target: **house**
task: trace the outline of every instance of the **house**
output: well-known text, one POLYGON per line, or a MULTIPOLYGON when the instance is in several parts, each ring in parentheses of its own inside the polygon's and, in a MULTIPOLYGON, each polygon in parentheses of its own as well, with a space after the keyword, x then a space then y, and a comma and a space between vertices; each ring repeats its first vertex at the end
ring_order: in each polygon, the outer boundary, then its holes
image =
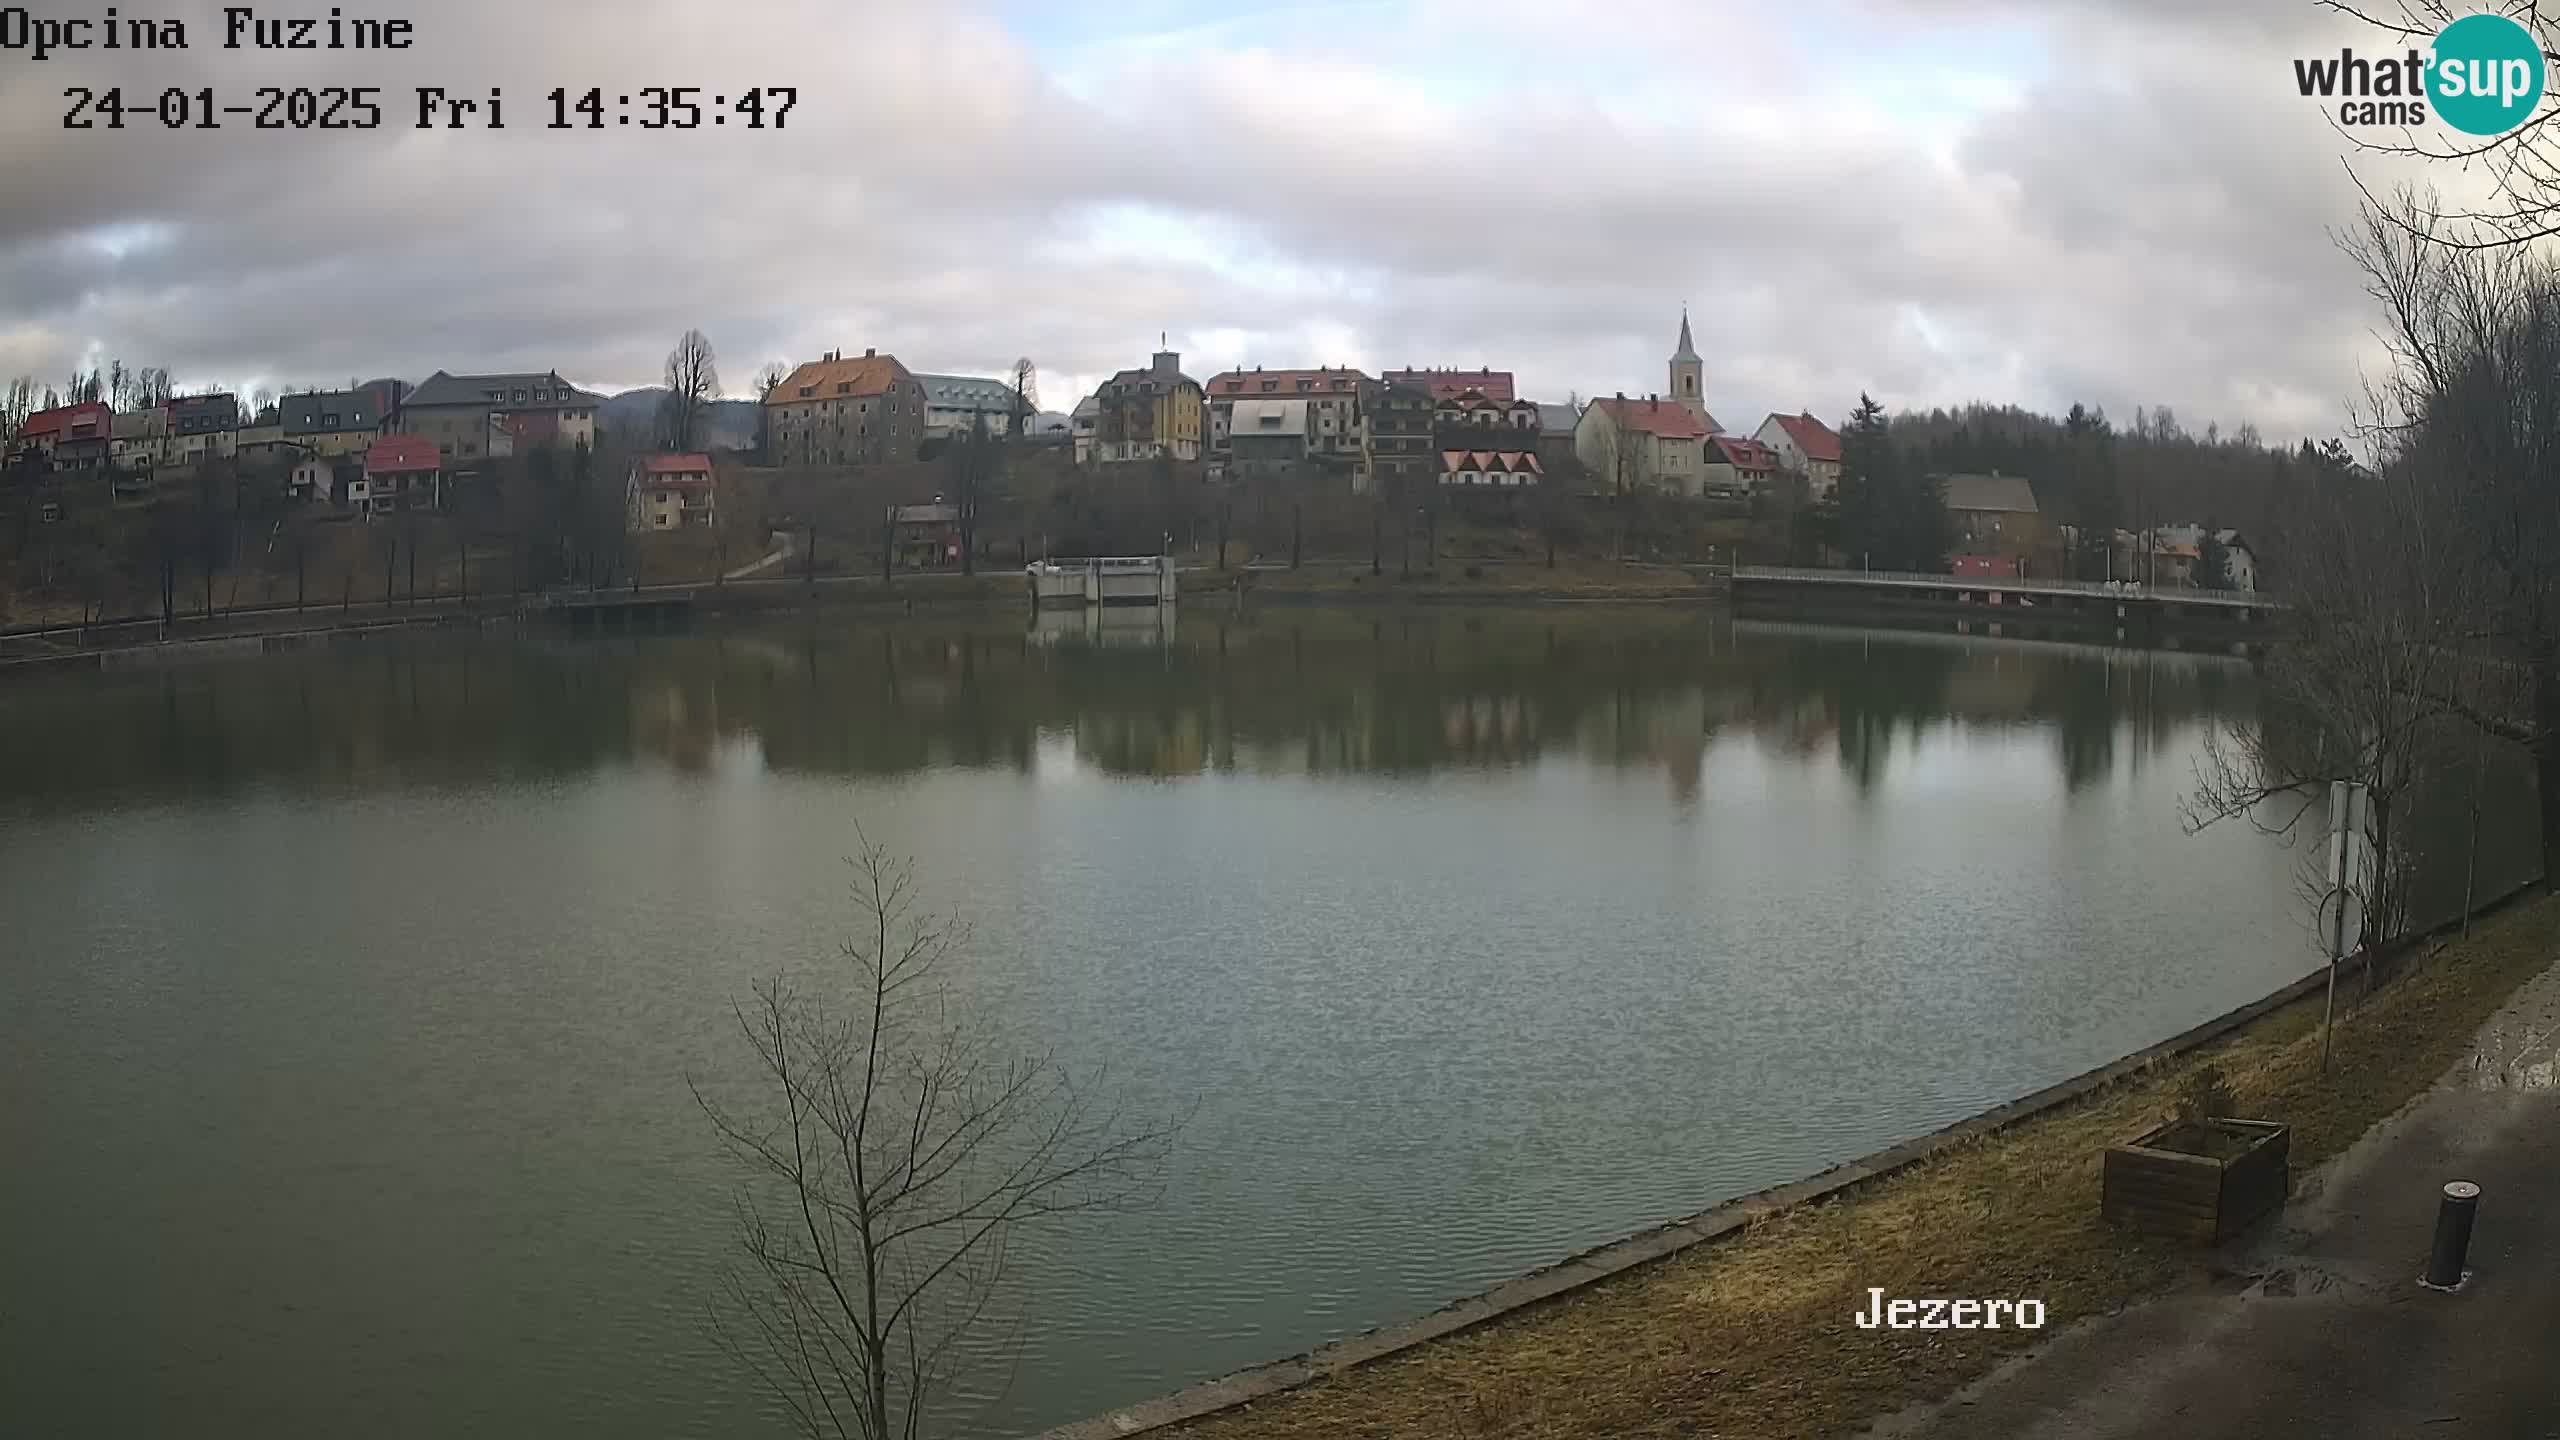
POLYGON ((912 569, 936 568, 959 564, 961 537, 957 505, 936 503, 893 507, 890 515, 894 555, 899 566, 912 569))
POLYGON ((167 402, 167 435, 160 454, 164 462, 181 465, 236 455, 242 418, 236 398, 230 394, 214 393, 198 396, 173 398, 167 402))
POLYGON ((236 432, 235 453, 244 460, 273 461, 284 455, 291 447, 281 423, 245 427, 236 432))
POLYGON ((1093 454, 1097 465, 1165 459, 1188 462, 1203 457, 1206 397, 1200 383, 1181 373, 1179 352, 1161 350, 1153 355, 1149 368, 1120 371, 1097 391, 1099 406, 1093 454))
POLYGON ((1018 398, 1010 382, 1000 379, 947 375, 918 374, 914 377, 925 392, 925 410, 922 439, 947 439, 970 434, 981 420, 988 435, 1000 437, 1011 435, 1018 398))
POLYGON ((713 525, 715 518, 715 486, 713 465, 708 455, 695 453, 644 456, 635 461, 626 486, 629 530, 634 534, 713 525))
POLYGON ((147 409, 114 415, 110 448, 110 460, 118 470, 140 473, 150 471, 162 461, 167 437, 168 412, 164 406, 154 406, 147 409))
POLYGON ((1594 400, 1585 408, 1577 428, 1576 453, 1602 491, 1650 490, 1692 497, 1700 495, 1704 479, 1706 423, 1687 407, 1657 395, 1638 400, 1622 396, 1594 400))
POLYGON ((1317 438, 1309 432, 1318 416, 1309 398, 1239 398, 1222 403, 1212 400, 1213 414, 1222 408, 1226 414, 1229 473, 1240 476, 1281 474, 1308 458, 1317 438))
POLYGON ((1777 477, 1780 468, 1777 453, 1768 446, 1747 437, 1717 434, 1707 437, 1701 493, 1718 498, 1743 498, 1765 493, 1777 477))
POLYGON ((1537 402, 1513 398, 1497 398, 1480 387, 1468 386, 1434 395, 1433 430, 1435 441, 1443 448, 1461 448, 1480 444, 1516 448, 1534 448, 1544 422, 1537 402))
POLYGON ((841 466, 874 464, 912 459, 926 434, 927 396, 921 381, 895 358, 867 348, 861 357, 847 357, 837 350, 800 366, 764 397, 772 459, 776 464, 841 466))
POLYGON ((291 446, 307 454, 329 457, 355 455, 369 448, 388 422, 384 392, 370 387, 347 391, 316 391, 284 396, 278 405, 283 438, 291 446))
POLYGON ((1942 477, 1944 503, 1957 549, 1965 552, 2010 557, 2041 554, 2050 544, 2032 485, 2026 478, 1994 472, 1990 474, 1953 474, 1942 477))
POLYGON ((1813 498, 1826 501, 1836 495, 1841 472, 1842 452, 1839 435, 1808 412, 1790 416, 1771 413, 1751 438, 1775 451, 1780 468, 1806 477, 1813 498))
POLYGON ((396 422, 402 434, 425 437, 444 460, 468 464, 514 452, 516 435, 531 430, 564 446, 595 445, 595 419, 603 397, 576 389, 555 372, 455 375, 439 370, 396 403, 396 422))
POLYGON ((2225 577, 2229 590, 2254 593, 2257 589, 2256 559, 2253 548, 2236 529, 2222 529, 2215 536, 2225 551, 2225 577))
MULTIPOLYGON (((2158 526, 2147 535, 2153 553, 2147 565, 2141 560, 2142 538, 2119 532, 2118 563, 2127 575, 2153 584, 2188 585, 2196 583, 2208 531, 2206 526, 2190 523, 2158 526)), ((2224 588, 2249 592, 2256 591, 2256 560, 2253 549, 2236 529, 2222 528, 2209 531, 2224 552, 2224 588)))
POLYGON ((363 463, 357 457, 304 455, 286 473, 285 492, 288 498, 301 503, 343 503, 348 481, 361 481, 363 463))
POLYGON ((1092 463, 1100 410, 1099 395, 1085 397, 1074 408, 1069 418, 1069 427, 1073 463, 1080 467, 1092 463))
POLYGON ((1543 467, 1550 472, 1560 463, 1570 460, 1574 454, 1574 442, 1580 416, 1580 408, 1572 403, 1551 404, 1538 402, 1539 428, 1537 448, 1543 467))
POLYGON ((349 488, 348 501, 366 518, 399 510, 430 510, 440 504, 443 464, 436 443, 423 435, 399 434, 380 437, 365 453, 361 478, 349 488))
POLYGON ((1364 453, 1360 400, 1370 379, 1355 369, 1326 367, 1267 371, 1258 366, 1251 370, 1234 370, 1214 376, 1204 386, 1207 420, 1206 454, 1213 465, 1230 459, 1229 438, 1235 432, 1234 407, 1245 401, 1298 401, 1305 409, 1307 454, 1336 457, 1351 465, 1364 453))
POLYGON ((1367 381, 1362 392, 1363 429, 1367 450, 1366 473, 1356 486, 1362 490, 1381 485, 1389 495, 1407 494, 1436 472, 1433 438, 1435 400, 1427 386, 1406 381, 1367 381))
POLYGON ((1543 468, 1534 448, 1502 451, 1476 451, 1448 450, 1441 453, 1440 483, 1445 487, 1467 489, 1485 488, 1516 489, 1536 485, 1543 477, 1543 468))
POLYGON ((112 457, 115 415, 107 402, 93 401, 39 411, 27 417, 10 441, 7 455, 12 467, 38 464, 56 471, 86 471, 105 467, 112 457))

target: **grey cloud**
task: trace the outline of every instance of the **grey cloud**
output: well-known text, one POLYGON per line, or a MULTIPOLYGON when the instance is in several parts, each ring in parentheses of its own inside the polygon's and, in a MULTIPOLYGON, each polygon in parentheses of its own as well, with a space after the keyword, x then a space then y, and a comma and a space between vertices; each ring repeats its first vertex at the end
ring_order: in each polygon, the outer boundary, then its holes
MULTIPOLYGON (((1259 348, 1339 327, 1378 364, 1496 363, 1542 398, 1657 388, 1681 301, 1693 305, 1719 417, 1738 425, 1773 407, 1839 413, 1864 388, 1897 405, 1975 398, 2175 404, 2182 414, 2310 427, 2350 389, 2359 304, 2321 230, 2346 214, 2334 142, 2245 77, 2281 61, 2287 34, 2180 3, 2149 22, 2130 4, 2001 5, 1909 0, 1882 6, 1909 21, 2050 23, 2059 47, 2105 37, 2106 84, 2032 87, 2018 110, 1985 118, 1945 162, 1912 139, 1808 122, 1784 139, 1670 112, 1655 122, 1612 121, 1600 98, 1548 86, 1438 142, 1435 119, 1330 110, 1304 57, 1202 55, 1133 66, 1091 105, 988 21, 921 3, 849 8, 813 0, 541 6, 460 0, 420 19, 421 50, 400 57, 78 56, 39 67, 0 57, 0 192, 38 200, 0 209, 0 360, 57 375, 86 347, 191 374, 319 381, 443 368, 554 365, 588 383, 647 383, 682 328, 708 330, 735 385, 768 357, 875 344, 922 368, 995 370, 1028 353, 1052 376, 1091 379, 1142 359, 1158 333, 1246 332, 1266 364, 1348 359, 1259 348), (505 86, 508 134, 64 134, 54 98, 64 84, 307 84, 505 86), (532 127, 549 85, 627 90, 653 83, 802 86, 789 132, 549 134, 532 127), (1203 222, 1237 253, 1221 261, 1094 258, 1061 241, 1106 202, 1203 222), (146 218, 170 226, 170 244, 113 260, 77 237, 146 218), (1270 283, 1282 266, 1316 276, 1315 291, 1270 283), (2191 37, 2204 29, 2226 43, 2200 64, 2191 37), (1920 334, 1915 309, 1949 337, 1943 353, 1920 334)), ((1719 73, 1720 100, 1808 103, 1743 70, 1719 73)), ((1407 78, 1351 92, 1391 108, 1407 78)), ((1564 57, 1575 27, 1539 22, 1564 57)), ((1659 24, 1713 31, 1665 5, 1659 24)))

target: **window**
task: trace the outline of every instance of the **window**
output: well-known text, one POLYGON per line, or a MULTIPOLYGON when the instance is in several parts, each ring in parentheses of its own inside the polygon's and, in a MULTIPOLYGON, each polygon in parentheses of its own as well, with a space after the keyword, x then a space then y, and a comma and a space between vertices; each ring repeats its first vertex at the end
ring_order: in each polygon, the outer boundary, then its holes
POLYGON ((800 398, 812 398, 816 393, 816 387, 813 385, 800 387, 799 392, 800 398))

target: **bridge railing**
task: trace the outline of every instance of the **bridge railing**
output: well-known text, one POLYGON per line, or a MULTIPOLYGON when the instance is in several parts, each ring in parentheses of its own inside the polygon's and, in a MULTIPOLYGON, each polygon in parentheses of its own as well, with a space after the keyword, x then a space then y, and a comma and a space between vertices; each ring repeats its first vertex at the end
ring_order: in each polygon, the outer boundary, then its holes
POLYGON ((2121 598, 2150 599, 2254 608, 2282 608, 2282 601, 2264 593, 2209 591, 2145 585, 2139 582, 2116 582, 2050 578, 1951 575, 1920 572, 1830 569, 1810 567, 1734 565, 1730 572, 1734 579, 1799 580, 1818 583, 1879 585, 1912 588, 1956 588, 1998 590, 2007 593, 2077 594, 2121 598))

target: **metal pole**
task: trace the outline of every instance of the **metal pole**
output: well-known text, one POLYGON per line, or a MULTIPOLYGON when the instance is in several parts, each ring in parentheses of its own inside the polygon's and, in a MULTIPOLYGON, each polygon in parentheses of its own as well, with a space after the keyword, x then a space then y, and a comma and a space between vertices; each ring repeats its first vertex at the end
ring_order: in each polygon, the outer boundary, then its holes
POLYGON ((2456 1180, 2443 1185, 2428 1269, 2422 1281, 2429 1288, 2448 1291, 2459 1289, 2470 1274, 2465 1266, 2481 1188, 2472 1182, 2456 1180))
POLYGON ((2319 1069, 2324 1075, 2330 1054, 2336 982, 2344 941, 2344 924, 2347 899, 2347 852, 2353 843, 2348 831, 2348 814, 2352 804, 2352 791, 2345 781, 2333 781, 2331 791, 2333 833, 2330 850, 2329 877, 2337 907, 2333 922, 2328 961, 2319 1069))
POLYGON ((2463 900, 2462 936, 2466 941, 2471 934, 2475 904, 2476 867, 2479 852, 2481 796, 2488 733, 2484 727, 2476 730, 2474 772, 2472 776, 2470 830, 2463 900))

